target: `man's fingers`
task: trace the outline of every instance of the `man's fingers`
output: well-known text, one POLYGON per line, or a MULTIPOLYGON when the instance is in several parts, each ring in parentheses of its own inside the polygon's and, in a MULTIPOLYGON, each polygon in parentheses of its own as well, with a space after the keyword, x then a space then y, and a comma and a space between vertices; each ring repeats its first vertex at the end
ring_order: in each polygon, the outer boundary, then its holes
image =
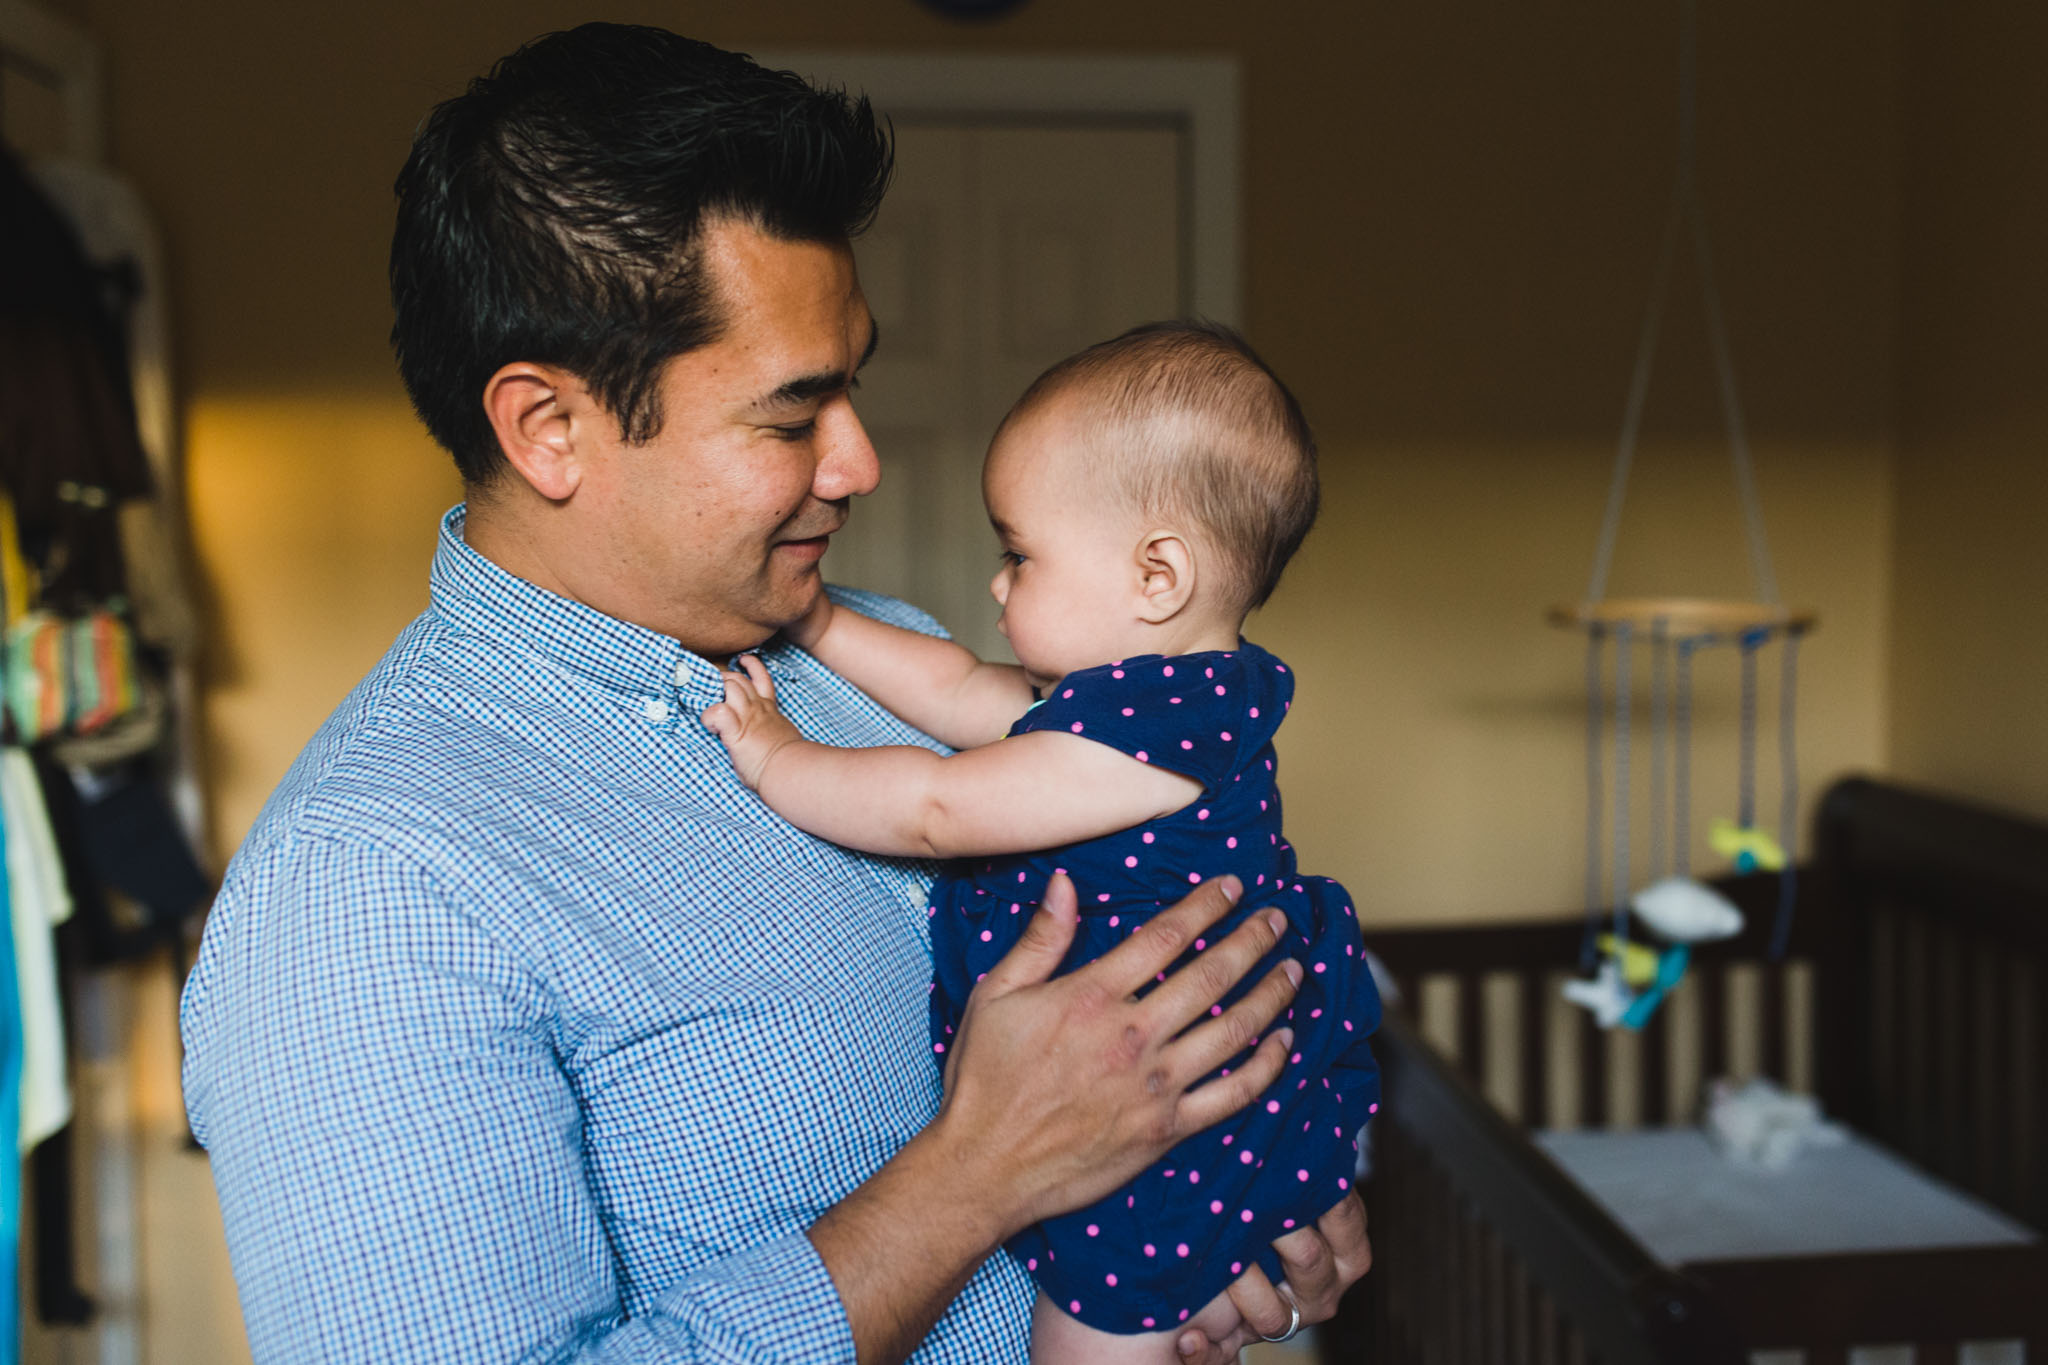
POLYGON ((1366 1211, 1361 1198, 1354 1192, 1318 1219, 1317 1229, 1327 1243, 1335 1261, 1340 1293, 1370 1270, 1373 1258, 1368 1232, 1366 1211))
POLYGON ((999 993, 1050 979, 1071 945, 1078 919, 1076 894, 1070 878, 1057 874, 1049 879, 1038 910, 1031 918, 1017 944, 992 968, 977 988, 999 993))
POLYGON ((1276 1288, 1258 1265, 1254 1264, 1229 1287, 1228 1293, 1247 1325, 1264 1338, 1278 1337, 1286 1333, 1294 1321, 1293 1307, 1284 1296, 1284 1289, 1276 1288))
POLYGON ((1292 999, 1301 977, 1301 967, 1290 960, 1276 965, 1249 991, 1218 1018, 1209 1019, 1184 1033, 1168 1046, 1172 1056, 1174 1078, 1188 1085, 1254 1045, 1292 999))
MULTIPOLYGON (((1220 942, 1208 942, 1199 937, 1194 940, 1199 956, 1173 973, 1145 999, 1145 1011, 1165 1036, 1173 1036, 1205 1015, 1213 1014, 1222 996, 1238 984, 1253 967, 1279 944, 1288 922, 1279 910, 1267 909, 1253 914, 1220 942)), ((1291 983, 1281 995, 1281 1004, 1294 993, 1291 983)))
MULTIPOLYGON (((1281 1257, 1288 1286, 1296 1301, 1302 1308, 1304 1322, 1322 1321, 1333 1315, 1347 1283, 1340 1280, 1335 1256, 1320 1227, 1302 1227, 1274 1240, 1273 1245, 1281 1257)), ((1356 1195, 1346 1195, 1346 1202, 1356 1202, 1356 1195)))
POLYGON ((1232 875, 1206 881, 1170 909, 1165 910, 1094 963, 1079 970, 1099 976, 1105 987, 1118 995, 1133 995, 1153 980, 1195 943, 1205 929, 1226 915, 1242 896, 1242 883, 1232 875))
POLYGON ((1293 1038, 1292 1030, 1283 1028, 1265 1036, 1252 1056, 1227 1076, 1206 1082, 1184 1093, 1178 1104, 1176 1130, 1183 1134, 1197 1132, 1240 1110, 1253 1101, 1277 1080, 1285 1066, 1293 1038))

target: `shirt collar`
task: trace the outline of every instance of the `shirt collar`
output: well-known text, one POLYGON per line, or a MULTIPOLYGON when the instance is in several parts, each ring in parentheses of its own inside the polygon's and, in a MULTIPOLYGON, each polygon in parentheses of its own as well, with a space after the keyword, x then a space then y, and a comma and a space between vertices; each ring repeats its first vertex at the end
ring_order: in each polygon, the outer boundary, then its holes
MULTIPOLYGON (((723 699, 719 666, 688 650, 671 637, 619 619, 518 578, 470 547, 464 539, 466 504, 457 504, 443 516, 430 580, 433 609, 457 627, 547 659, 610 690, 646 697, 672 698, 698 711, 723 699)), ((785 646, 779 638, 759 652, 766 658, 776 658, 785 646)))

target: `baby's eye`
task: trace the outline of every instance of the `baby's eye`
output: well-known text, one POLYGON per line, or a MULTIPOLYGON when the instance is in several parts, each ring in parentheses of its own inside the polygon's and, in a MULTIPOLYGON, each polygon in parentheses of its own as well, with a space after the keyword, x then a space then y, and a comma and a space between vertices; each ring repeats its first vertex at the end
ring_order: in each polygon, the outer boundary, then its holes
POLYGON ((1012 567, 1020 565, 1024 562, 1025 557, 1018 553, 1010 550, 1001 550, 999 554, 999 562, 1012 567))

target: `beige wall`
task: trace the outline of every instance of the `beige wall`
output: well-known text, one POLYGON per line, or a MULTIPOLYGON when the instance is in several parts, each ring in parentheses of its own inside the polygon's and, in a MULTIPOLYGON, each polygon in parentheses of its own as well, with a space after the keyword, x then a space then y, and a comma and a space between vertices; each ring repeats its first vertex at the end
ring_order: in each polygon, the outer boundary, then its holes
MULTIPOLYGON (((775 5, 617 4, 607 11, 743 46, 1230 52, 1244 63, 1248 329, 1300 392, 1327 450, 1328 512, 1257 634, 1297 663, 1303 700, 1282 739, 1291 824, 1308 865, 1346 878, 1380 921, 1549 911, 1572 903, 1579 878, 1579 649, 1538 624, 1543 606, 1576 594, 1585 573, 1673 150, 1674 33, 1668 8, 1615 0, 1557 8, 1036 0, 994 25, 951 25, 907 0, 783 0, 775 5)), ((311 729, 422 603, 432 520, 457 489, 405 410, 384 345, 389 185, 420 114, 521 38, 583 17, 575 4, 438 5, 372 0, 350 6, 68 0, 107 48, 114 157, 161 215, 172 262, 198 555, 217 619, 204 711, 222 851, 231 847, 311 729)), ((1897 29, 1889 4, 1713 5, 1702 32, 1702 167, 1785 592, 1825 614, 1811 658, 1802 754, 1812 781, 1884 760, 1892 397, 1897 373, 1897 29)), ((1689 277, 1683 274, 1615 587, 1740 589, 1740 545, 1689 277)), ((1726 690, 1706 689, 1701 814, 1726 806, 1726 690)))
POLYGON ((2038 57, 2048 43, 2048 12, 1978 1, 1916 8, 1910 30, 1905 152, 1909 211, 1904 221, 1903 354, 1890 739, 1894 766, 1900 776, 2048 819, 2048 379, 2042 369, 2044 328, 2048 328, 2048 109, 2041 104, 2038 57))

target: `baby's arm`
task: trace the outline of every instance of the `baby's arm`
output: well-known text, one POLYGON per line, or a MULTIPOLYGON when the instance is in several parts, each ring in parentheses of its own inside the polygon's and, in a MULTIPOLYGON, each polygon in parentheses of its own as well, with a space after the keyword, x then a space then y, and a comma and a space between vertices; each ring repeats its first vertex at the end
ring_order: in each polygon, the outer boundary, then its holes
POLYGON ((1097 837, 1179 809, 1201 793, 1201 783, 1083 738, 1056 732, 1034 732, 945 757, 917 747, 840 748, 805 740, 775 705, 772 681, 757 658, 743 657, 744 674, 725 675, 726 702, 705 711, 704 722, 723 740, 742 779, 785 819, 820 838, 870 852, 935 858, 1030 851, 1097 837))
POLYGON ((821 594, 818 605, 804 620, 785 630, 785 636, 873 697, 891 713, 951 747, 967 750, 1000 739, 1037 698, 1020 667, 987 663, 957 643, 879 622, 851 608, 839 608, 821 594))

